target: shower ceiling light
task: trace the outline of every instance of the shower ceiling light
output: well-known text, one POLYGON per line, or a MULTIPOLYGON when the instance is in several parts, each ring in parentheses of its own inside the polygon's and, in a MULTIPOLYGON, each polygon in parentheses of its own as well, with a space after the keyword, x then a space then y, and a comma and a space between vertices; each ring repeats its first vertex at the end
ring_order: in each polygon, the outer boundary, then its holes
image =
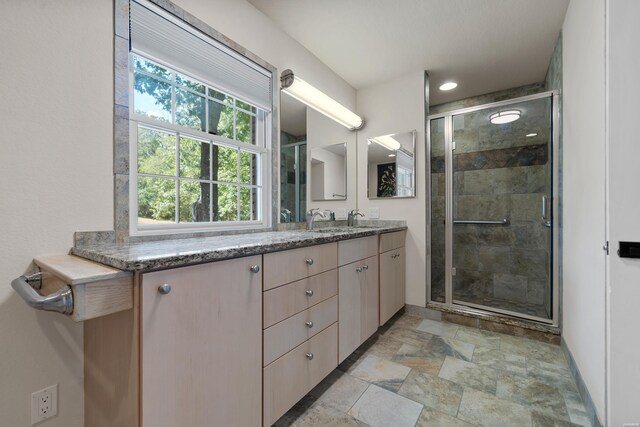
POLYGON ((303 103, 337 122, 351 130, 360 130, 364 125, 364 120, 359 116, 348 109, 324 93, 298 77, 294 75, 293 70, 287 69, 282 72, 281 77, 282 91, 303 103))
POLYGON ((525 136, 527 137, 532 137, 537 136, 537 133, 530 133, 525 136))
POLYGON ((448 91, 456 88, 459 85, 455 82, 450 81, 452 82, 447 82, 443 84, 438 88, 443 91, 448 91))
POLYGON ((391 151, 395 151, 401 148, 401 144, 395 139, 389 135, 381 136, 369 139, 369 142, 374 142, 386 148, 391 151))
POLYGON ((519 119, 521 115, 521 112, 517 110, 507 110, 501 111, 490 115, 490 122, 493 124, 504 124, 513 122, 519 119))
POLYGON ((394 157, 397 155, 393 154, 389 154, 388 157, 394 157))

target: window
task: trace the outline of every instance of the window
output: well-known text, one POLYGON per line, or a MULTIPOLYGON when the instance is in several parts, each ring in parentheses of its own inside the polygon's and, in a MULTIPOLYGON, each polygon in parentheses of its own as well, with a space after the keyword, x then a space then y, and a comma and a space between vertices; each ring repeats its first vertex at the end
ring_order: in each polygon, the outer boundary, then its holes
POLYGON ((266 154, 266 112, 249 103, 225 93, 209 84, 135 53, 130 53, 132 80, 131 139, 135 148, 132 152, 132 180, 135 184, 136 230, 141 231, 180 227, 184 228, 225 226, 236 228, 240 225, 263 225, 264 212, 262 201, 264 158, 266 154))

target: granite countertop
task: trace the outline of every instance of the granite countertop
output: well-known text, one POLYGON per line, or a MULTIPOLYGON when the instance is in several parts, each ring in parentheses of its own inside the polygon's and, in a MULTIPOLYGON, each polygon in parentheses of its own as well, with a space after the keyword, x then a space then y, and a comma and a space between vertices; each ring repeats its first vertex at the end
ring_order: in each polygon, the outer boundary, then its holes
POLYGON ((379 225, 377 226, 319 228, 312 231, 302 230, 278 231, 177 239, 153 241, 142 241, 127 243, 105 243, 87 246, 75 247, 70 251, 74 255, 127 271, 141 271, 183 266, 187 265, 280 251, 284 250, 397 231, 406 230, 406 225, 379 225))

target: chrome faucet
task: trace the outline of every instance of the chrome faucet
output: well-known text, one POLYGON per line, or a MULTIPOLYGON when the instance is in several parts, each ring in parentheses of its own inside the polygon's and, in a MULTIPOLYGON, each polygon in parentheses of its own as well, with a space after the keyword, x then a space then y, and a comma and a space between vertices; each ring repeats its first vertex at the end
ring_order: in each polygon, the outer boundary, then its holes
POLYGON ((348 213, 348 217, 347 222, 348 220, 348 226, 354 226, 356 216, 359 216, 364 217, 364 214, 360 212, 356 209, 353 210, 352 210, 348 213))
POLYGON ((282 207, 280 216, 281 214, 282 221, 283 223, 287 223, 291 222, 291 218, 292 212, 289 210, 285 208, 283 208, 282 207))
POLYGON ((308 230, 313 230, 313 226, 316 216, 320 216, 324 218, 325 217, 324 213, 319 210, 319 208, 314 208, 309 210, 306 214, 307 231, 308 230))

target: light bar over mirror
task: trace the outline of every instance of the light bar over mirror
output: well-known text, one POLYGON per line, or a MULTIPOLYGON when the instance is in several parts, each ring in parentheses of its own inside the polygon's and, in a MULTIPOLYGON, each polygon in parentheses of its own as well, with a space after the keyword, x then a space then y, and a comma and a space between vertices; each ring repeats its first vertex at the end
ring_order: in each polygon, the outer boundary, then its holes
POLYGON ((288 69, 281 72, 281 77, 282 91, 303 103, 328 117, 344 126, 350 130, 358 130, 362 129, 365 123, 363 119, 318 89, 293 74, 292 70, 288 69))

